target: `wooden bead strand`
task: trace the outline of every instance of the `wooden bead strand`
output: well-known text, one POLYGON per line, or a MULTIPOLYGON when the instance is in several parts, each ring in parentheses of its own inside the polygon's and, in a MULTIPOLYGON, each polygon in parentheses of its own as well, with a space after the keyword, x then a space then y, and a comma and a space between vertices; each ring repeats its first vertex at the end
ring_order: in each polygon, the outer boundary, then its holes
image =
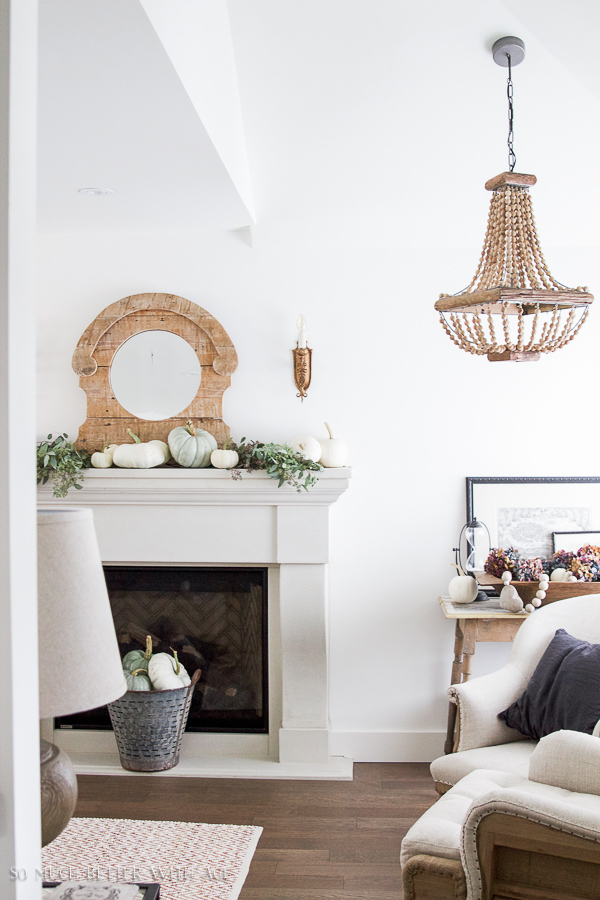
POLYGON ((492 191, 484 241, 475 273, 468 287, 455 295, 441 294, 436 306, 445 332, 458 347, 474 355, 488 354, 489 359, 512 359, 539 358, 539 354, 553 352, 573 340, 587 318, 587 310, 593 298, 585 288, 567 288, 554 279, 544 259, 536 229, 529 189, 536 181, 535 176, 506 172, 486 182, 486 189, 492 191), (516 322, 511 326, 511 316, 516 316, 516 322), (502 330, 504 341, 499 336, 502 330))

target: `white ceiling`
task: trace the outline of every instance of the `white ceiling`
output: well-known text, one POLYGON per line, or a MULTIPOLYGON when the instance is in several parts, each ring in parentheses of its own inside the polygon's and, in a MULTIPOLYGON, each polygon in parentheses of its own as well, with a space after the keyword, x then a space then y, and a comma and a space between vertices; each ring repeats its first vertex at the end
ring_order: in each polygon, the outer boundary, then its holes
POLYGON ((580 245, 600 243, 596 211, 600 196, 597 149, 600 138, 600 62, 595 45, 600 29, 600 2, 590 0, 432 0, 422 4, 396 0, 40 0, 40 229, 54 231, 238 229, 256 220, 255 234, 269 231, 284 238, 289 222, 306 223, 306 234, 355 242, 443 244, 480 242, 487 200, 483 182, 506 168, 506 71, 493 64, 489 50, 496 37, 513 33, 526 40, 527 58, 514 72, 517 171, 534 171, 539 181, 534 198, 539 221, 546 212, 542 242, 580 245), (111 187, 116 193, 106 197, 83 197, 78 187, 111 187), (460 217, 460 228, 453 227, 453 211, 463 204, 477 215, 460 217))

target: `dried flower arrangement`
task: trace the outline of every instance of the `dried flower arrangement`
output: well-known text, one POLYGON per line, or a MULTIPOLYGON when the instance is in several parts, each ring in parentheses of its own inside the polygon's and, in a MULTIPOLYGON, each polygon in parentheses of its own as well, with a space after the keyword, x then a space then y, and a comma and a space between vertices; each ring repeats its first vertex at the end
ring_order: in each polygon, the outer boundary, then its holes
POLYGON ((492 549, 484 565, 484 571, 488 574, 501 578, 504 572, 510 572, 515 580, 522 582, 540 581, 544 574, 551 576, 555 570, 561 570, 562 580, 574 577, 577 581, 590 582, 600 581, 600 547, 586 544, 576 552, 558 550, 550 559, 535 558, 531 559, 521 558, 514 547, 492 549))
POLYGON ((514 548, 510 547, 506 549, 500 548, 492 549, 484 565, 484 571, 488 574, 500 578, 504 572, 509 571, 514 577, 518 561, 518 556, 517 552, 514 548))

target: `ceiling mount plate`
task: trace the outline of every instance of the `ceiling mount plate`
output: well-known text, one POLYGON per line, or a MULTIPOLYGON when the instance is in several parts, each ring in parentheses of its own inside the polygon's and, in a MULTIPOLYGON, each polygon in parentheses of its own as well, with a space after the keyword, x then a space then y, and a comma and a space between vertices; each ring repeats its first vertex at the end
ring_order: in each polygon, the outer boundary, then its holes
POLYGON ((525 57, 525 44, 520 38, 512 36, 505 36, 495 41, 492 48, 492 53, 494 61, 499 65, 504 67, 508 67, 508 57, 510 54, 512 67, 522 62, 525 57))

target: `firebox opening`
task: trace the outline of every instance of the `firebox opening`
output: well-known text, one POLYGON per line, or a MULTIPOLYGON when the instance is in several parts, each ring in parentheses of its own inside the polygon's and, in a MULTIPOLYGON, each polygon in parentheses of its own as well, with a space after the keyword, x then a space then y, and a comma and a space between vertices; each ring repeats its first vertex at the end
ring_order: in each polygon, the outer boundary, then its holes
MULTIPOLYGON (((250 567, 105 566, 104 570, 121 656, 133 649, 145 649, 147 633, 152 635, 154 652, 177 651, 178 657, 190 675, 199 667, 202 674, 193 698, 186 731, 266 734, 268 730, 267 569, 250 567)), ((54 723, 58 729, 89 730, 112 730, 107 708, 101 707, 88 712, 57 718, 54 723)))

